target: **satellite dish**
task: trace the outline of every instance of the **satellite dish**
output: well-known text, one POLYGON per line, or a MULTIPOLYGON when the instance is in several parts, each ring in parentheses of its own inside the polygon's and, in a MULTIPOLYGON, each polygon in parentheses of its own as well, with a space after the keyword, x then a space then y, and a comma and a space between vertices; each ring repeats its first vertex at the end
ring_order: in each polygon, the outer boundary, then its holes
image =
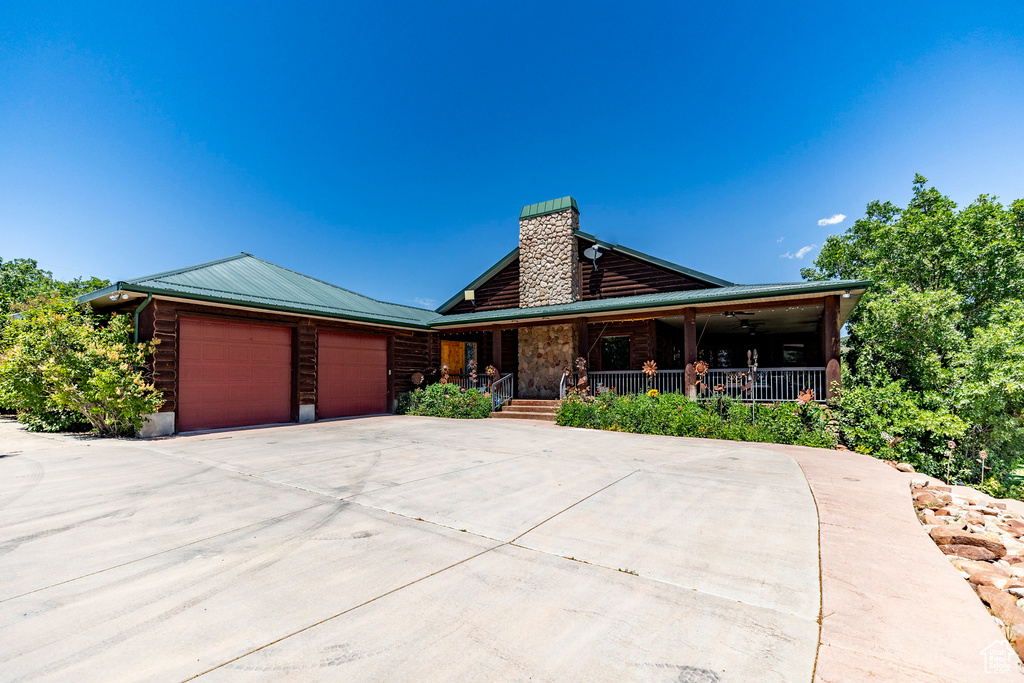
POLYGON ((602 248, 596 244, 584 250, 584 256, 591 260, 595 271, 597 270, 596 260, 602 256, 603 252, 602 248))

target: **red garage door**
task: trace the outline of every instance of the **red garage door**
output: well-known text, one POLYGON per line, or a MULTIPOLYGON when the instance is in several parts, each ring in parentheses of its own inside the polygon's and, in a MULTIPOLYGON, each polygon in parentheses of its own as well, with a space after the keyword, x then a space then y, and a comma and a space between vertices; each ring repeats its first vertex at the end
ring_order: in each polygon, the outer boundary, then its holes
POLYGON ((317 394, 319 418, 326 418, 379 413, 386 412, 387 390, 387 337, 324 331, 320 330, 318 344, 317 394))
POLYGON ((179 331, 178 431, 287 422, 291 421, 292 367, 292 331, 289 327, 189 318, 180 318, 179 331))

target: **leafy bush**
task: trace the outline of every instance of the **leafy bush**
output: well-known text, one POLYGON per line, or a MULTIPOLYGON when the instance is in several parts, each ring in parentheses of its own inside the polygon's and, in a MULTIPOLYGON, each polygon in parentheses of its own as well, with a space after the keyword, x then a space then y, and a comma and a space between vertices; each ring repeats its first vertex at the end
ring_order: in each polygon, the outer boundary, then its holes
POLYGON ((399 399, 397 413, 402 414, 454 418, 476 419, 489 417, 491 410, 491 398, 489 394, 481 392, 476 389, 463 390, 458 385, 436 383, 425 388, 402 394, 399 399))
POLYGON ((5 327, 0 368, 0 404, 18 411, 19 419, 31 429, 55 431, 74 425, 69 415, 76 414, 101 435, 132 435, 141 428, 145 415, 156 412, 162 404, 161 392, 145 380, 142 369, 146 355, 153 353, 155 343, 134 344, 131 339, 133 324, 129 316, 113 316, 106 322, 89 314, 88 310, 67 298, 40 299, 5 327))
POLYGON ((678 393, 617 395, 613 392, 602 392, 596 398, 572 393, 563 401, 557 417, 558 425, 637 433, 725 439, 741 441, 794 444, 833 449, 837 441, 830 429, 829 410, 816 404, 759 404, 754 407, 726 398, 708 402, 693 401, 678 393))

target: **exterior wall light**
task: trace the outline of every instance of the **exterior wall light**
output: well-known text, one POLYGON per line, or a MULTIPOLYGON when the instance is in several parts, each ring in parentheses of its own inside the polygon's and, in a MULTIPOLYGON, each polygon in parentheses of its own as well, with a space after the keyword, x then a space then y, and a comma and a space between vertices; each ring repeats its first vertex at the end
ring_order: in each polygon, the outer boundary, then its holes
POLYGON ((845 290, 843 294, 842 293, 842 298, 847 299, 851 298, 851 294, 850 290, 845 290))
POLYGON ((114 302, 118 301, 120 298, 120 293, 115 293, 111 295, 110 294, 109 299, 114 302))

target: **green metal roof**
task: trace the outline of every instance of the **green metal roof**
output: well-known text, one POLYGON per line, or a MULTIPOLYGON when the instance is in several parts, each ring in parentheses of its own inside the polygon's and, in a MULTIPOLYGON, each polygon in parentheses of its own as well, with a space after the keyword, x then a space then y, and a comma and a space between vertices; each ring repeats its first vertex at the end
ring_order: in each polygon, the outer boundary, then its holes
POLYGON ((80 301, 93 301, 118 290, 184 298, 196 300, 336 318, 364 322, 427 329, 429 322, 440 316, 431 310, 379 301, 296 272, 247 254, 242 254, 189 267, 122 281, 102 290, 78 297, 80 301))
POLYGON ((520 215, 520 220, 527 218, 543 215, 560 211, 571 208, 579 212, 576 200, 569 195, 564 197, 524 206, 520 215))
POLYGON ((851 301, 853 305, 870 282, 865 280, 842 280, 793 283, 742 285, 591 300, 537 307, 493 310, 443 316, 433 321, 431 327, 441 329, 451 326, 535 318, 583 316, 616 311, 686 306, 712 303, 787 296, 792 295, 860 290, 851 301))

